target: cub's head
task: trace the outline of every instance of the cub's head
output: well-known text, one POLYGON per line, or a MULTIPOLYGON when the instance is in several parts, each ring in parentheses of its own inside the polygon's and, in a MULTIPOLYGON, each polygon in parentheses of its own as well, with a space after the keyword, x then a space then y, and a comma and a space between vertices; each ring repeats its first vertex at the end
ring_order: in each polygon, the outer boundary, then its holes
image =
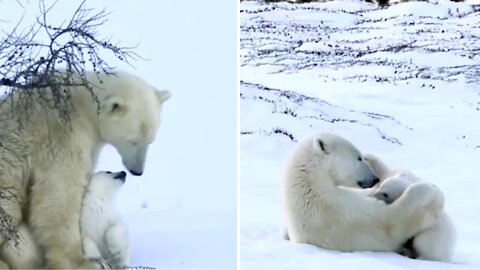
POLYGON ((100 87, 102 88, 98 96, 100 102, 99 121, 99 128, 102 141, 115 147, 121 156, 125 167, 132 175, 142 175, 149 145, 155 140, 157 130, 160 124, 160 117, 164 102, 169 99, 171 95, 169 91, 161 91, 155 89, 139 78, 132 75, 124 74, 120 74, 117 76, 111 76, 105 79, 100 87))
POLYGON ((355 146, 345 139, 336 135, 328 133, 322 133, 314 137, 313 144, 313 150, 321 164, 321 166, 327 170, 331 178, 335 181, 335 185, 351 187, 355 187, 368 188, 373 186, 379 182, 379 180, 374 174, 363 158, 361 153, 355 146))
POLYGON ((370 195, 374 197, 387 203, 388 204, 392 203, 400 197, 410 184, 416 181, 416 176, 408 172, 400 172, 396 174, 385 179, 379 186, 376 191, 370 195))
POLYGON ((88 187, 88 193, 95 196, 110 197, 115 196, 120 188, 122 187, 126 180, 126 172, 122 171, 119 172, 101 171, 94 174, 92 178, 88 187))

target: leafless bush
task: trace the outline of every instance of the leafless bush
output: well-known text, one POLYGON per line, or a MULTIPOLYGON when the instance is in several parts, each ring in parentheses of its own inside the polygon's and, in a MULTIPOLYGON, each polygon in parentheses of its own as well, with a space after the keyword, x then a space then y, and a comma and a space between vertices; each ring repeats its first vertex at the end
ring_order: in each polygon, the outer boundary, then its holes
POLYGON ((105 52, 111 53, 119 60, 130 64, 130 60, 135 59, 139 56, 133 51, 134 47, 121 47, 112 43, 110 39, 99 38, 98 28, 106 22, 108 14, 104 9, 98 12, 86 7, 84 0, 70 19, 59 26, 55 26, 49 23, 48 18, 55 4, 46 7, 44 0, 39 0, 40 14, 37 18, 36 23, 27 30, 20 30, 22 19, 10 33, 6 33, 6 37, 0 42, 0 85, 6 86, 17 95, 16 99, 21 100, 15 104, 22 104, 16 110, 28 111, 33 102, 45 108, 58 110, 63 120, 69 121, 70 94, 65 87, 82 86, 91 89, 85 77, 86 70, 94 70, 97 74, 102 73, 112 74, 114 67, 105 62, 100 55, 105 52), (45 42, 38 37, 45 33, 48 38, 45 42), (38 93, 35 98, 31 98, 34 91, 38 93))

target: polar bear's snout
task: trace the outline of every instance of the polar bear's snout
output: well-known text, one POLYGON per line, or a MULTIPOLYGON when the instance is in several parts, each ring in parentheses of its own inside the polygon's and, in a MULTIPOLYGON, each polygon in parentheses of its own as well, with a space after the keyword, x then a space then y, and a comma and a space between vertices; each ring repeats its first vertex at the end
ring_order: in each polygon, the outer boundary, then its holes
POLYGON ((124 166, 126 167, 131 174, 136 176, 140 176, 142 175, 144 170, 144 166, 145 156, 141 156, 143 157, 132 159, 134 160, 125 158, 124 157, 123 162, 124 166))
POLYGON ((129 169, 129 171, 132 175, 137 176, 141 176, 143 173, 143 169, 129 169))
POLYGON ((126 172, 124 171, 119 171, 121 172, 114 173, 113 179, 119 180, 123 182, 127 181, 126 180, 126 172))
POLYGON ((379 178, 362 158, 357 159, 360 161, 357 166, 356 174, 358 178, 357 179, 357 185, 362 188, 370 188, 374 186, 380 182, 379 178))
POLYGON ((122 157, 122 162, 124 166, 132 175, 139 176, 143 174, 146 157, 148 149, 148 144, 137 144, 135 145, 130 145, 119 147, 117 149, 122 157))
POLYGON ((371 178, 362 180, 357 182, 357 185, 362 188, 370 188, 374 186, 379 183, 380 180, 379 179, 375 177, 376 178, 371 178))
POLYGON ((367 174, 368 176, 364 178, 364 179, 357 182, 357 185, 362 188, 370 188, 374 186, 380 182, 380 179, 372 173, 371 172, 367 174))

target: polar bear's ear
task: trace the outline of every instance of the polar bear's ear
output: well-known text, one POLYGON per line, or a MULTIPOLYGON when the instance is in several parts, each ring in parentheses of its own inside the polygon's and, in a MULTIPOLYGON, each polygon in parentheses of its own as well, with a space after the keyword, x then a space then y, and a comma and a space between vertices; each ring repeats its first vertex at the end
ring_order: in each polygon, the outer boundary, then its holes
POLYGON ((125 111, 126 107, 124 99, 120 97, 116 96, 113 96, 108 98, 103 102, 102 107, 104 111, 108 114, 117 114, 125 111))
POLYGON ((157 90, 156 93, 159 103, 161 104, 163 103, 171 97, 171 92, 167 90, 157 90))
POLYGON ((329 154, 330 154, 325 143, 324 143, 322 139, 317 139, 317 143, 319 148, 323 153, 328 155, 329 154))

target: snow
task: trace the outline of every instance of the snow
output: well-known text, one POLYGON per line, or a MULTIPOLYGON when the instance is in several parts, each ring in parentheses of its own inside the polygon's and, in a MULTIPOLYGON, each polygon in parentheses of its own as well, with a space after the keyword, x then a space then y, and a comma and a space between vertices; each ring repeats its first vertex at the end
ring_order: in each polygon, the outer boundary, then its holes
MULTIPOLYGON (((160 130, 157 139, 150 147, 144 175, 140 177, 128 176, 118 200, 118 208, 129 229, 133 253, 132 266, 156 267, 160 269, 234 269, 236 265, 236 97, 236 3, 232 1, 150 1, 104 0, 100 1, 87 1, 87 6, 100 9, 105 7, 110 13, 108 20, 99 30, 100 35, 118 41, 125 46, 138 45, 137 51, 145 60, 134 62, 135 68, 119 63, 109 55, 105 56, 106 60, 122 69, 137 74, 156 87, 170 90, 174 96, 165 103, 160 130)), ((0 24, 7 33, 24 13, 24 26, 32 22, 38 10, 38 1, 20 1, 26 8, 18 7, 17 1, 1 1, 0 6, 0 24)), ((101 154, 97 170, 124 170, 119 156, 112 147, 107 147, 101 154)), ((57 5, 52 11, 50 19, 54 22, 61 22, 70 16, 81 1, 57 1, 57 5)))
POLYGON ((480 11, 466 4, 441 1, 437 4, 426 2, 401 3, 385 8, 354 0, 304 4, 243 2, 240 6, 240 132, 240 265, 242 270, 289 269, 480 269, 480 218, 477 213, 480 206, 479 190, 480 126, 476 124, 480 119, 480 65, 478 53, 480 49, 480 11), (456 223, 458 237, 453 264, 409 259, 393 253, 369 252, 344 253, 283 240, 282 191, 282 168, 298 141, 320 130, 334 132, 350 140, 363 151, 378 155, 392 167, 408 169, 439 186, 446 196, 446 210, 456 223))
POLYGON ((432 8, 433 3, 428 2, 405 2, 396 4, 386 9, 379 10, 373 11, 365 16, 372 19, 380 19, 400 17, 415 17, 413 18, 431 17, 439 19, 444 19, 452 17, 459 17, 471 13, 473 10, 473 8, 467 4, 454 2, 444 1, 439 2, 439 4, 432 8))

